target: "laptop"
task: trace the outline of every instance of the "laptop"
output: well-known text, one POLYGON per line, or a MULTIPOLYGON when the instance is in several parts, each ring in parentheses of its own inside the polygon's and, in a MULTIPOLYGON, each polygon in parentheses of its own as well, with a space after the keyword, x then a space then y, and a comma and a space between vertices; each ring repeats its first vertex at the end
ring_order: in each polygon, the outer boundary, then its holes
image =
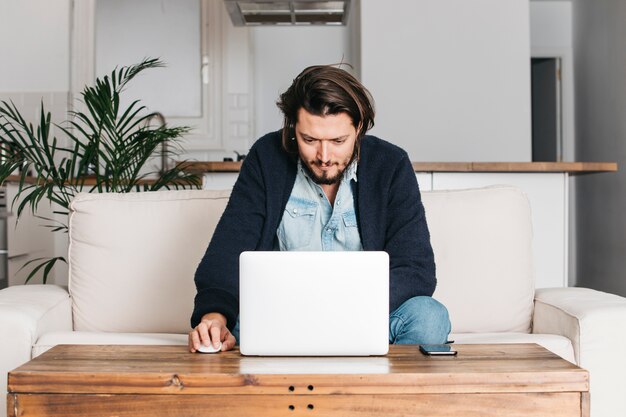
POLYGON ((366 356, 387 354, 389 342, 389 258, 386 252, 324 252, 282 251, 267 252, 243 252, 240 256, 240 350, 243 355, 260 356, 366 356))

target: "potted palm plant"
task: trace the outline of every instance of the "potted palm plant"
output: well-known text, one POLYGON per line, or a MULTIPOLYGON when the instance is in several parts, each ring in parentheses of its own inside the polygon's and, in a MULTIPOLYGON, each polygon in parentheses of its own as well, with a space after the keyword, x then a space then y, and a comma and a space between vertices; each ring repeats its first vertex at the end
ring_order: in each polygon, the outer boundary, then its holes
MULTIPOLYGON (((84 111, 70 112, 68 120, 60 124, 52 124, 50 113, 41 106, 40 119, 37 126, 26 122, 13 102, 0 102, 0 184, 17 171, 21 173, 11 178, 19 183, 15 201, 17 219, 28 208, 36 217, 39 205, 46 201, 59 209, 54 212, 67 217, 70 202, 78 192, 116 192, 149 191, 185 187, 199 187, 201 181, 196 175, 185 172, 181 164, 162 170, 150 169, 147 163, 164 148, 175 154, 182 150, 181 141, 190 128, 186 127, 151 126, 149 120, 154 116, 138 100, 125 107, 120 105, 120 96, 129 82, 144 70, 164 66, 159 59, 145 59, 139 64, 115 69, 110 75, 96 79, 94 86, 87 86, 81 94, 84 111), (65 136, 60 140, 51 134, 54 126, 65 136)), ((42 271, 44 284, 56 262, 66 262, 64 257, 33 259, 27 263, 32 268, 26 281, 42 271)), ((61 222, 48 218, 46 226, 54 232, 68 232, 67 221, 61 222)))

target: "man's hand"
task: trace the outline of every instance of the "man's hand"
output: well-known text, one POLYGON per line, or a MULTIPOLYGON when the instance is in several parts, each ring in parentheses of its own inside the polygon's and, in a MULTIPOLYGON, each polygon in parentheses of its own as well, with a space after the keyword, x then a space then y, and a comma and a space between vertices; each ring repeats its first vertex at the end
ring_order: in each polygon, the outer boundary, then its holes
POLYGON ((221 351, 226 351, 232 349, 237 342, 226 326, 226 319, 221 313, 208 313, 203 316, 200 323, 189 333, 188 342, 189 351, 193 353, 199 349, 201 344, 208 346, 212 345, 216 348, 222 343, 221 351))

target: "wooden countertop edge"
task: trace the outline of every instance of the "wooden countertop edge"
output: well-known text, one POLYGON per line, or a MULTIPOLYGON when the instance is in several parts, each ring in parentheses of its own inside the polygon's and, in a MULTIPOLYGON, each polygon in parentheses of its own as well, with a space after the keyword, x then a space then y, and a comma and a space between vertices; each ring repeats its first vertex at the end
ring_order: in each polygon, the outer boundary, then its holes
MULTIPOLYGON (((576 175, 609 172, 617 172, 618 164, 614 162, 413 162, 412 165, 415 172, 463 172, 538 173, 561 172, 576 175)), ((237 173, 240 169, 243 162, 202 161, 204 162, 179 162, 186 171, 194 173, 228 172, 237 173)), ((7 177, 6 182, 19 182, 21 177, 17 175, 7 177)), ((26 177, 25 181, 29 184, 34 184, 36 179, 32 177, 26 177)), ((94 185, 95 181, 87 179, 83 185, 94 185)), ((141 184, 152 182, 148 179, 140 182, 141 184)))
POLYGON ((178 162, 179 165, 182 165, 182 168, 190 172, 239 172, 242 165, 242 161, 228 161, 224 162, 220 161, 189 161, 185 162, 178 162))
POLYGON ((413 162, 413 167, 416 172, 564 172, 574 174, 594 173, 605 172, 616 172, 619 166, 614 162, 467 162, 469 163, 457 162, 432 163, 426 162, 413 162))
MULTIPOLYGON (((7 183, 11 182, 12 183, 20 182, 22 176, 18 175, 11 175, 6 178, 4 182, 7 183)), ((26 178, 25 176, 25 183, 28 184, 35 184, 36 180, 36 178, 31 176, 27 176, 26 178)))
MULTIPOLYGON (((564 172, 576 175, 581 174, 607 172, 615 172, 619 169, 617 163, 613 162, 412 162, 413 167, 416 172, 564 172)), ((233 162, 208 161, 204 162, 184 162, 185 169, 191 172, 239 172, 242 162, 233 162)))
MULTIPOLYGON (((97 185, 96 179, 91 177, 87 177, 82 180, 82 187, 88 187, 97 185)), ((11 175, 6 178, 4 182, 7 183, 19 183, 22 177, 18 175, 11 175)), ((148 178, 137 180, 137 185, 141 186, 144 185, 150 185, 156 182, 156 180, 148 178)), ((34 184, 37 182, 37 178, 32 176, 28 176, 24 179, 26 184, 34 184)), ((183 186, 188 185, 183 182, 179 182, 178 185, 183 186)), ((172 182, 168 183, 173 186, 177 183, 172 182)))

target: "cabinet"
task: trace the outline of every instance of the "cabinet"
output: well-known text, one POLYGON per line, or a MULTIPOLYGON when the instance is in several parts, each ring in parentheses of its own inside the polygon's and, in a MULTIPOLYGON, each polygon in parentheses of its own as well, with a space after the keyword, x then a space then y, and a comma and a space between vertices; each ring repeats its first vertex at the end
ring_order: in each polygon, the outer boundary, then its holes
POLYGON ((203 176, 203 189, 219 190, 226 189, 231 189, 234 185, 237 179, 239 172, 226 172, 224 173, 205 173, 203 176))
MULTIPOLYGON (((122 99, 141 98, 150 111, 162 112, 170 125, 192 126, 193 130, 186 137, 185 149, 187 157, 209 158, 209 154, 235 150, 244 153, 249 149, 252 128, 253 110, 252 55, 252 39, 249 27, 233 27, 223 1, 211 0, 160 1, 138 0, 133 2, 113 1, 72 1, 73 26, 71 31, 72 51, 71 83, 74 91, 81 91, 84 85, 93 85, 95 75, 108 74, 115 65, 127 65, 137 63, 143 57, 158 57, 166 63, 166 68, 150 72, 134 81, 122 99), (163 30, 170 27, 177 30, 163 30)), ((276 100, 273 91, 270 102, 276 100)))
POLYGON ((432 189, 432 180, 433 174, 429 172, 418 172, 417 171, 416 176, 421 193, 422 192, 427 191, 431 191, 432 189))

